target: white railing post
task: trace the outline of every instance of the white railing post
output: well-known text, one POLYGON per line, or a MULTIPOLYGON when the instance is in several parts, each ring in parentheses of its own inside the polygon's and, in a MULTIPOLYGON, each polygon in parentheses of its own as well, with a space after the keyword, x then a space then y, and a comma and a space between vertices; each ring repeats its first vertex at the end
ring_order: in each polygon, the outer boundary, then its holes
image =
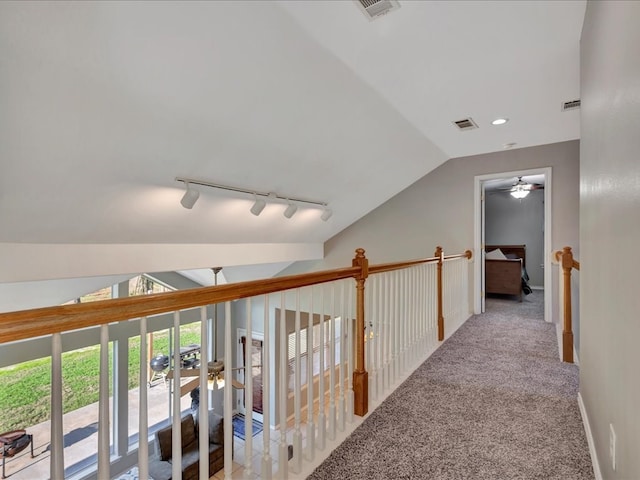
POLYGON ((147 317, 140 318, 140 345, 139 368, 139 399, 138 430, 139 434, 138 449, 138 474, 140 480, 147 480, 149 475, 149 468, 148 421, 148 388, 147 384, 148 362, 147 354, 148 350, 147 337, 147 317))
MULTIPOLYGON (((232 479, 233 461, 233 428, 232 419, 233 415, 232 394, 232 387, 233 377, 232 372, 229 368, 226 375, 226 384, 228 381, 228 386, 224 389, 223 396, 223 413, 224 449, 224 475, 227 480, 232 479)), ((230 367, 233 363, 232 350, 232 335, 231 302, 227 301, 225 304, 225 311, 224 364, 230 367)), ((216 331, 216 344, 218 340, 216 331)))
POLYGON ((172 449, 172 476, 175 478, 181 478, 182 471, 181 432, 181 368, 180 345, 180 311, 174 312, 174 326, 173 338, 174 342, 173 349, 173 365, 174 369, 173 384, 173 394, 172 449))
POLYGON ((261 478, 265 480, 271 480, 272 476, 272 458, 270 452, 270 410, 271 406, 270 397, 270 384, 271 380, 270 369, 271 352, 270 343, 271 338, 270 331, 269 296, 265 294, 264 299, 264 340, 262 368, 263 380, 263 454, 262 461, 261 478))
POLYGON ((319 450, 324 450, 326 441, 326 426, 325 403, 325 366, 326 344, 325 317, 325 286, 324 283, 321 287, 321 292, 320 302, 321 306, 320 311, 320 324, 319 371, 319 410, 317 423, 318 429, 317 443, 319 450))
POLYGON ((99 422, 98 433, 98 478, 110 478, 110 431, 109 408, 109 335, 108 324, 103 324, 100 328, 100 362, 99 385, 99 413, 98 418, 99 422))
MULTIPOLYGON (((346 310, 348 319, 346 340, 344 348, 348 352, 346 378, 346 388, 347 388, 345 401, 346 403, 346 421, 353 424, 354 416, 354 400, 353 380, 355 352, 354 331, 354 327, 355 315, 353 315, 353 301, 355 285, 348 284, 347 297, 347 306, 346 310)), ((358 332, 359 335, 363 335, 365 332, 358 332)))
MULTIPOLYGON (((245 349, 245 368, 244 370, 245 394, 245 475, 248 479, 253 477, 253 467, 252 463, 253 451, 253 393, 253 374, 252 370, 253 366, 252 356, 253 350, 251 298, 246 298, 246 326, 245 349)), ((231 380, 232 371, 228 363, 227 381, 231 380)), ((232 388, 228 382, 226 388, 232 388)))
POLYGON ((279 329, 280 333, 280 376, 279 407, 280 432, 279 455, 279 465, 278 478, 285 480, 288 478, 288 448, 286 434, 287 436, 287 402, 289 385, 288 384, 288 351, 287 332, 285 310, 286 305, 285 300, 286 295, 284 291, 281 294, 281 303, 279 329))
MULTIPOLYGON (((200 309, 200 355, 199 396, 198 424, 199 434, 199 454, 200 458, 208 458, 209 452, 209 413, 208 402, 209 398, 208 391, 208 367, 207 363, 208 341, 209 335, 207 313, 206 307, 202 306, 200 309)), ((199 474, 200 478, 207 478, 214 473, 209 471, 209 462, 199 462, 199 474)), ((213 308, 217 308, 216 304, 213 308)))
POLYGON ((50 479, 60 479, 64 478, 64 437, 63 429, 62 366, 62 342, 60 333, 53 333, 52 338, 51 386, 51 446, 50 479))
POLYGON ((314 411, 314 376, 313 372, 314 358, 314 338, 313 334, 314 326, 314 287, 310 286, 310 308, 308 313, 307 330, 307 420, 307 429, 306 440, 307 454, 306 456, 309 461, 313 461, 315 454, 315 436, 314 411))

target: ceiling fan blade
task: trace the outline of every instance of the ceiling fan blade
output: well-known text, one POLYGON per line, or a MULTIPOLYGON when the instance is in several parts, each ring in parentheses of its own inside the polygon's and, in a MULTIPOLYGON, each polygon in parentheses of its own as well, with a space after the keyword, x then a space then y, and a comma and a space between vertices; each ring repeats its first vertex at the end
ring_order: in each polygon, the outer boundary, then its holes
MULTIPOLYGON (((246 387, 242 383, 233 378, 232 378, 231 382, 233 387, 239 389, 243 389, 246 387)), ((219 377, 222 380, 224 380, 224 374, 220 372, 219 377)), ((239 367, 242 368, 244 367, 239 367)))
MULTIPOLYGON (((180 372, 180 376, 183 377, 190 377, 199 376, 200 374, 200 370, 199 368, 196 368, 192 369, 181 369, 180 372)), ((167 374, 167 378, 169 379, 173 379, 175 374, 174 370, 170 370, 167 374)))
POLYGON ((181 397, 185 395, 190 392, 199 385, 200 378, 195 378, 181 386, 180 391, 180 395, 181 397))

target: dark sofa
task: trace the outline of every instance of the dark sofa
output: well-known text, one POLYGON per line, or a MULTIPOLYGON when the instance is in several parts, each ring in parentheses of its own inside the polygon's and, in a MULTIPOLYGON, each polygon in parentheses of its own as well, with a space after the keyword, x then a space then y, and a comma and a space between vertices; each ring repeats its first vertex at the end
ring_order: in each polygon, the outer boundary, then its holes
MULTIPOLYGON (((199 479, 198 425, 193 415, 189 414, 182 418, 181 426, 182 466, 182 480, 199 479)), ((172 480, 172 427, 168 426, 155 433, 157 455, 149 459, 149 476, 155 480, 172 480)), ((209 477, 213 475, 224 467, 224 444, 223 417, 210 411, 209 416, 209 477)))

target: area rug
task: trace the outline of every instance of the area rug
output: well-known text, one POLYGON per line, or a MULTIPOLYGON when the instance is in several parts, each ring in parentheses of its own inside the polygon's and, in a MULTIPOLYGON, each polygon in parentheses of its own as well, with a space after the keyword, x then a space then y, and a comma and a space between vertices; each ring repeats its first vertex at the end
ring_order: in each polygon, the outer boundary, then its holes
MULTIPOLYGON (((236 414, 232 420, 234 435, 239 438, 243 440, 245 439, 245 419, 244 415, 240 414, 236 414)), ((255 436, 263 430, 263 424, 256 420, 252 418, 252 436, 255 436)))
MULTIPOLYGON (((115 478, 115 480, 138 480, 139 476, 138 467, 132 467, 131 469, 126 472, 115 478)), ((149 480, 154 480, 149 476, 146 478, 149 480)))

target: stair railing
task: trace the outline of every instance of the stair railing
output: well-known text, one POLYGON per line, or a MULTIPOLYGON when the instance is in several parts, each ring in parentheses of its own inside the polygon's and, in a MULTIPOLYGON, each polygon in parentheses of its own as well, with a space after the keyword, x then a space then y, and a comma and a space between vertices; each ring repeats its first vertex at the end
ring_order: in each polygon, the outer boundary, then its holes
MULTIPOLYGON (((110 434, 108 345, 110 324, 139 320, 141 341, 140 368, 141 391, 147 383, 146 336, 158 314, 173 314, 174 365, 180 365, 180 335, 181 317, 194 316, 186 310, 199 310, 202 342, 201 365, 208 363, 206 343, 209 336, 206 307, 223 303, 225 309, 224 364, 233 365, 231 301, 245 299, 246 330, 250 332, 253 315, 263 322, 268 354, 270 321, 279 327, 280 336, 272 341, 280 350, 280 369, 272 377, 265 358, 264 383, 278 383, 280 438, 277 461, 281 468, 276 477, 285 479, 290 468, 295 475, 301 473, 303 461, 314 460, 314 450, 324 450, 325 438, 334 439, 337 431, 345 431, 345 422, 353 423, 353 415, 364 416, 368 413, 370 392, 377 398, 417 361, 429 345, 443 340, 469 317, 468 263, 473 252, 446 256, 438 246, 434 257, 412 261, 369 266, 364 249, 357 249, 351 267, 226 285, 5 313, 0 313, 0 344, 47 336, 51 337, 52 367, 51 402, 51 450, 50 478, 63 478, 65 474, 61 367, 62 349, 61 334, 90 327, 100 327, 100 389, 98 443, 98 478, 111 478, 110 434), (328 362, 329 392, 325 392, 325 379, 318 380, 319 393, 314 394, 313 363, 307 351, 307 436, 304 447, 302 435, 301 342, 302 329, 306 326, 306 345, 313 350, 313 326, 317 317, 322 326, 326 318, 331 331, 328 362), (285 435, 291 416, 287 410, 289 379, 287 356, 286 315, 290 309, 294 297, 295 371, 293 452, 285 435), (276 316, 269 304, 271 294, 279 294, 280 315, 276 316), (264 318, 252 312, 252 299, 264 303, 264 318), (373 367, 373 384, 369 384, 368 367, 373 367), (339 336, 333 334, 341 318, 339 336), (367 278, 373 287, 365 290, 367 278), (314 405, 319 405, 318 413, 312 413, 314 405), (305 313, 307 324, 300 322, 305 313), (325 396, 329 404, 327 417, 325 396)), ((224 478, 233 478, 232 388, 227 387, 224 393, 224 478)), ((181 408, 173 408, 173 476, 179 479, 181 462, 180 436, 181 408)), ((265 430, 261 478, 272 478, 269 432, 265 430)), ((146 391, 139 396, 140 438, 148 438, 148 425, 143 417, 148 408, 146 391)), ((138 462, 141 479, 149 474, 149 454, 146 442, 140 442, 138 462)), ((205 440, 208 429, 208 395, 202 395, 200 404, 201 436, 205 440)), ((244 475, 253 476, 251 435, 246 435, 244 475)), ((244 432, 252 431, 251 382, 246 382, 247 412, 244 432)), ((263 400, 265 420, 269 419, 270 400, 268 385, 263 400)), ((207 377, 204 367, 199 379, 201 391, 207 390, 207 377)), ((208 461, 200 463, 200 478, 208 478, 208 461)), ((251 349, 247 349, 245 372, 252 372, 251 349)), ((207 441, 200 441, 200 458, 208 456, 207 441)), ((181 388, 174 388, 174 406, 180 406, 181 388)), ((181 372, 178 367, 173 374, 175 385, 181 385, 181 372)), ((325 356, 323 343, 320 372, 325 356)))

